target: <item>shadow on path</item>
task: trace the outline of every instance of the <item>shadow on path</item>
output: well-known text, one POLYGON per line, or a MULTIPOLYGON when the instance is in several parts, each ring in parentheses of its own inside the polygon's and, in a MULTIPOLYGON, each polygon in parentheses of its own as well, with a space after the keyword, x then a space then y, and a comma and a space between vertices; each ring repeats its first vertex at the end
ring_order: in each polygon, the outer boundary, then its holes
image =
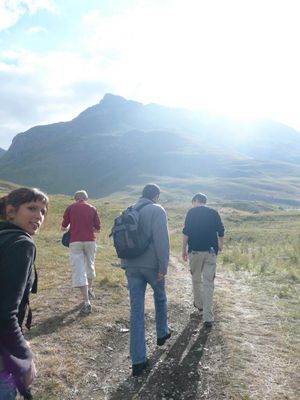
POLYGON ((201 399, 203 392, 203 381, 199 365, 210 330, 202 328, 198 330, 201 323, 201 318, 192 316, 189 322, 176 341, 168 351, 159 348, 150 359, 151 369, 146 371, 140 378, 136 378, 130 377, 117 388, 109 397, 110 400, 121 400, 143 399, 141 400, 170 399, 176 400, 185 399, 201 399))
POLYGON ((70 325, 76 321, 76 316, 75 312, 79 310, 80 306, 77 306, 72 309, 65 312, 65 313, 53 316, 47 319, 36 325, 34 325, 30 331, 26 331, 26 336, 29 339, 39 336, 50 334, 55 332, 65 327, 70 325))

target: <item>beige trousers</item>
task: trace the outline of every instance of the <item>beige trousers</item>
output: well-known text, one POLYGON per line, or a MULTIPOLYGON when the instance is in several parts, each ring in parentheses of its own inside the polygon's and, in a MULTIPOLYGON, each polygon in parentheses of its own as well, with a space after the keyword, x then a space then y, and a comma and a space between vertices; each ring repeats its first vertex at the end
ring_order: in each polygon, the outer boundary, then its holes
POLYGON ((213 310, 214 277, 215 278, 217 256, 213 253, 206 252, 196 252, 192 251, 194 252, 189 253, 190 271, 191 271, 193 288, 194 304, 198 309, 203 309, 203 321, 214 321, 213 310))
POLYGON ((72 242, 69 247, 70 251, 70 261, 72 273, 72 286, 77 287, 88 286, 88 279, 93 280, 96 276, 94 264, 95 264, 96 249, 97 247, 95 241, 91 241, 87 242, 72 242))

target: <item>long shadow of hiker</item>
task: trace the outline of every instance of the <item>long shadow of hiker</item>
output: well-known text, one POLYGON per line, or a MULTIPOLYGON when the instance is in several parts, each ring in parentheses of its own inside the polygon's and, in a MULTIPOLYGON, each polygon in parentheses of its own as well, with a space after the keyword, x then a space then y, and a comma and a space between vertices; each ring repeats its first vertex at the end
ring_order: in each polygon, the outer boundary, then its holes
POLYGON ((111 394, 110 400, 121 400, 141 399, 146 400, 171 399, 175 400, 184 399, 200 399, 203 392, 203 379, 199 365, 210 330, 202 328, 199 331, 200 318, 193 317, 189 322, 183 331, 164 358, 164 350, 157 350, 151 358, 152 369, 144 374, 140 379, 129 378, 117 388, 115 392, 111 394))
POLYGON ((33 325, 32 329, 26 332, 26 336, 29 340, 35 337, 49 334, 57 331, 62 328, 70 325, 76 321, 76 316, 75 318, 74 313, 80 308, 77 306, 72 309, 62 314, 55 315, 43 321, 37 325, 33 325))

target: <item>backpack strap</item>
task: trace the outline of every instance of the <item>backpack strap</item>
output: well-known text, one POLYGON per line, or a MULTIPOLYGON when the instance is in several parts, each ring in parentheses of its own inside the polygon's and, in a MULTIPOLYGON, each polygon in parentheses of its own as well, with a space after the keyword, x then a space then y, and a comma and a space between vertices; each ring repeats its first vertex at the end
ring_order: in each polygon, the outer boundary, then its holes
MULTIPOLYGON (((150 199, 149 202, 143 203, 137 207, 133 208, 138 212, 143 208, 148 205, 153 204, 153 203, 150 199)), ((149 242, 150 244, 153 240, 153 237, 152 235, 148 238, 149 242)))
POLYGON ((141 209, 148 205, 153 204, 153 202, 149 200, 149 202, 143 203, 138 206, 134 207, 136 206, 132 206, 134 209, 135 210, 139 212, 141 209))

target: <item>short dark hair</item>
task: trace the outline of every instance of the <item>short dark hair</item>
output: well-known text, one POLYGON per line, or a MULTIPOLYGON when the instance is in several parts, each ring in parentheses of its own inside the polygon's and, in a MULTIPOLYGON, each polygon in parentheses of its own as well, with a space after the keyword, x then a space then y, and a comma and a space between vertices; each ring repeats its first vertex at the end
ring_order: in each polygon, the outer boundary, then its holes
POLYGON ((40 201, 44 203, 47 210, 48 210, 48 205, 49 201, 47 195, 40 190, 36 188, 29 188, 23 187, 25 188, 19 188, 12 191, 6 196, 0 198, 0 217, 6 219, 6 206, 11 205, 18 210, 21 205, 25 203, 40 201))
POLYGON ((150 183, 145 186, 142 192, 142 197, 146 198, 150 200, 153 200, 156 196, 160 194, 160 189, 158 185, 150 183))
POLYGON ((205 204, 207 203, 207 196, 205 194, 201 193, 198 193, 194 195, 192 199, 192 202, 196 202, 196 201, 200 203, 205 204))

